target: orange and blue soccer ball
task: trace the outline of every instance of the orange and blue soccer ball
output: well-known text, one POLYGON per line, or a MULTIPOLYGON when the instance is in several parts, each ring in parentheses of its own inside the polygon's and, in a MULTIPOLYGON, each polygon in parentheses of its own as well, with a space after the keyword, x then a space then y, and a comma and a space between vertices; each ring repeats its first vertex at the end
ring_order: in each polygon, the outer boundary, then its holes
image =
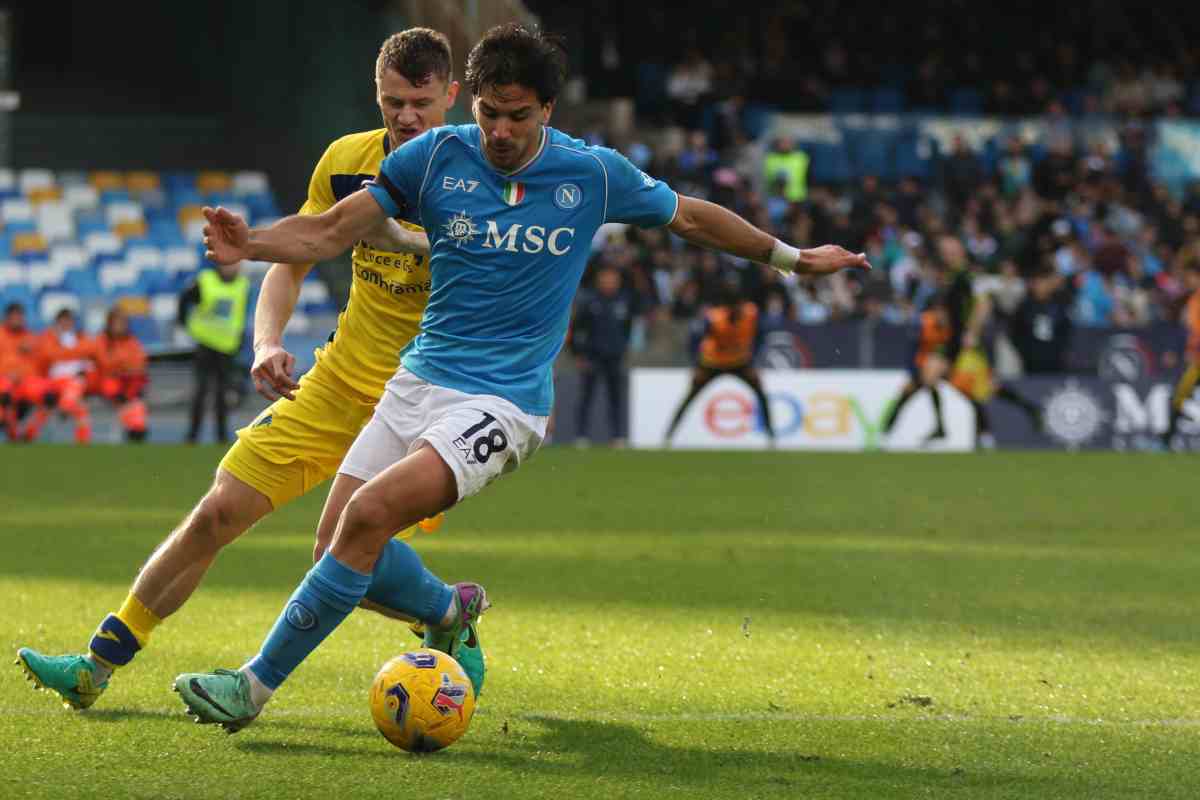
POLYGON ((397 656, 386 663, 375 676, 370 695, 370 704, 373 718, 380 733, 394 745, 409 752, 431 752, 445 748, 460 738, 468 728, 475 709, 475 696, 470 680, 457 661, 447 654, 433 649, 423 648, 397 656))

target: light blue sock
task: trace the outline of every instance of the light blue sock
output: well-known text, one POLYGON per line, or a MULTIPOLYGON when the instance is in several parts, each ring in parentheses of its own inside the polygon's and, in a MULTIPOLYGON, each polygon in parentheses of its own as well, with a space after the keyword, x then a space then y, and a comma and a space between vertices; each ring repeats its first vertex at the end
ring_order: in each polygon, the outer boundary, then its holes
POLYGON ((388 542, 376 563, 366 594, 366 598, 380 605, 397 611, 431 625, 438 625, 444 617, 453 599, 453 590, 425 567, 416 551, 404 541, 393 539, 388 542))
POLYGON ((360 573, 344 565, 327 551, 308 573, 292 596, 267 637, 259 653, 249 664, 249 668, 264 685, 274 691, 291 673, 349 614, 363 598, 371 581, 371 575, 360 573))

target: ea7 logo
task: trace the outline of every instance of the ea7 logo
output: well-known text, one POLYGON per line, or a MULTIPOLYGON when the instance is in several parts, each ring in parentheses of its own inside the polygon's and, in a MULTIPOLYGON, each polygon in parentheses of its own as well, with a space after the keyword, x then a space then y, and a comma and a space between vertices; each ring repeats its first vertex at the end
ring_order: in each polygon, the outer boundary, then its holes
POLYGON ((473 192, 478 186, 479 182, 475 180, 466 180, 449 176, 445 176, 442 182, 443 188, 448 191, 453 191, 460 190, 469 193, 473 192))

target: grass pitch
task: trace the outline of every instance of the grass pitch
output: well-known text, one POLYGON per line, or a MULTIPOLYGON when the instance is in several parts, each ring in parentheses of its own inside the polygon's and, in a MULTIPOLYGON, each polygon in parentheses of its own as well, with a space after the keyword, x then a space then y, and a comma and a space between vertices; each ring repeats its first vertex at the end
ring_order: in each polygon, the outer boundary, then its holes
MULTIPOLYGON (((517 473, 451 513, 443 530, 415 541, 428 564, 446 578, 483 581, 495 603, 480 629, 491 671, 469 735, 444 753, 417 758, 395 750, 374 731, 366 695, 376 668, 415 641, 396 623, 358 611, 293 675, 258 723, 233 737, 191 723, 168 685, 177 672, 240 665, 255 649, 306 568, 323 489, 275 514, 224 553, 192 601, 163 627, 90 712, 71 713, 31 690, 15 667, 0 670, 0 797, 423 798, 1193 798, 1200 794, 1200 495, 1196 461, 1185 457, 1117 454, 855 455, 581 452, 549 448, 517 473)), ((215 448, 33 448, 0 450, 0 640, 11 655, 21 644, 55 652, 79 651, 103 614, 119 605, 139 564, 202 492, 220 454, 215 448)))

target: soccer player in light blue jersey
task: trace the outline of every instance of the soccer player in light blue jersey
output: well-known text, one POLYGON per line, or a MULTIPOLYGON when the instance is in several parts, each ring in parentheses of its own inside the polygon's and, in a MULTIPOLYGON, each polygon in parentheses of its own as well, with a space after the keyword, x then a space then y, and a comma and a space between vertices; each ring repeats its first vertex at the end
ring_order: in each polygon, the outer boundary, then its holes
POLYGON ((518 24, 492 28, 470 53, 466 75, 476 124, 433 129, 389 153, 374 181, 321 215, 288 217, 265 229, 249 230, 243 219, 223 209, 206 210, 208 256, 219 264, 245 259, 290 263, 325 260, 365 238, 392 251, 428 249, 433 286, 418 336, 403 350, 401 365, 338 471, 359 483, 340 518, 331 546, 293 593, 257 655, 240 669, 179 675, 174 685, 198 720, 236 730, 253 720, 277 688, 365 596, 376 560, 394 532, 431 517, 474 494, 536 453, 545 435, 553 398, 552 365, 566 334, 572 300, 588 260, 593 234, 606 221, 669 229, 686 240, 792 272, 821 275, 845 268, 871 268, 864 256, 830 244, 805 251, 786 245, 720 206, 681 195, 641 171, 615 151, 587 145, 547 126, 565 75, 566 56, 554 40, 518 24), (386 221, 400 215, 417 217, 428 238, 386 221))

